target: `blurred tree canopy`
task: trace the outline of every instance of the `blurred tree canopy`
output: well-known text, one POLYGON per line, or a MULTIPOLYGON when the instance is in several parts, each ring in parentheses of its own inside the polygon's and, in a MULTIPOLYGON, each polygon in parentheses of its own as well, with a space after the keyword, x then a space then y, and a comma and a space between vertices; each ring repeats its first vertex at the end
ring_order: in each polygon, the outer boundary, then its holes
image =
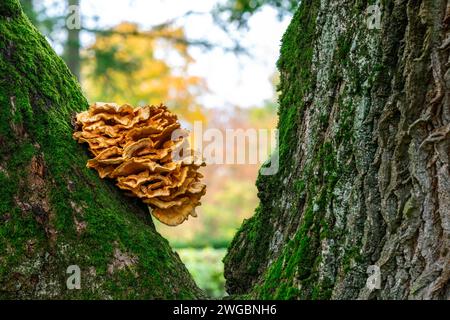
MULTIPOLYGON (((75 29, 67 28, 66 21, 69 15, 73 14, 69 9, 70 6, 79 6, 80 0, 49 1, 35 0, 20 0, 20 1, 25 12, 32 22, 44 35, 50 39, 55 47, 64 49, 62 55, 72 72, 79 78, 81 73, 81 57, 80 32, 86 32, 96 34, 108 34, 115 31, 101 28, 87 28, 82 22, 81 29, 75 29)), ((300 1, 296 0, 229 0, 216 6, 212 14, 216 23, 226 31, 233 25, 237 25, 239 28, 246 27, 249 19, 252 15, 263 8, 268 6, 273 8, 277 11, 280 18, 289 15, 294 12, 300 1)), ((159 36, 171 41, 185 44, 191 46, 199 46, 208 49, 222 46, 220 43, 211 43, 203 39, 188 39, 185 37, 173 37, 173 35, 163 34, 160 33, 159 36)), ((154 27, 153 30, 147 30, 143 35, 153 37, 159 33, 160 29, 172 26, 177 22, 177 17, 172 20, 154 27)), ((234 44, 230 47, 222 47, 226 51, 232 51, 236 53, 242 53, 246 52, 238 40, 234 39, 229 35, 234 44)), ((79 12, 81 21, 87 20, 87 17, 83 16, 83 12, 79 12)), ((94 16, 89 18, 95 21, 98 17, 94 16)), ((185 16, 194 13, 188 11, 185 16)))
POLYGON ((223 14, 227 17, 226 20, 231 23, 236 23, 240 27, 246 27, 249 19, 251 16, 266 6, 270 6, 276 10, 280 19, 286 16, 294 13, 300 2, 299 0, 228 0, 224 3, 217 6, 214 13, 216 17, 218 17, 223 14))
MULTIPOLYGON (((210 49, 220 45, 214 44, 202 39, 187 39, 184 34, 180 35, 175 33, 161 32, 175 26, 177 18, 171 20, 155 26, 150 30, 143 32, 137 29, 129 32, 125 32, 121 30, 98 27, 87 27, 84 22, 88 20, 97 21, 99 16, 86 16, 82 11, 80 5, 80 0, 66 0, 62 1, 50 0, 45 2, 41 0, 20 0, 22 6, 26 14, 34 25, 50 40, 57 51, 62 48, 61 55, 74 75, 81 81, 81 53, 82 47, 80 39, 80 33, 83 32, 101 36, 110 35, 114 33, 119 33, 124 36, 140 36, 147 38, 151 41, 157 38, 164 39, 173 42, 175 45, 182 44, 189 46, 195 46, 210 49), (66 22, 76 14, 80 22, 79 28, 68 27, 66 22), (76 7, 76 11, 71 10, 76 7)), ((225 49, 238 51, 241 47, 223 48, 225 49)), ((192 14, 192 12, 187 12, 184 16, 192 14)), ((97 58, 109 57, 100 55, 97 58)))
POLYGON ((151 31, 147 35, 145 30, 140 30, 136 24, 130 23, 121 23, 113 29, 111 33, 97 35, 94 44, 83 51, 83 87, 90 100, 97 101, 112 101, 118 103, 129 103, 135 105, 142 105, 151 102, 155 104, 163 101, 171 106, 174 111, 183 116, 184 120, 191 122, 196 120, 205 121, 200 105, 196 104, 197 96, 206 90, 206 85, 201 78, 187 75, 187 67, 194 61, 188 52, 188 45, 183 42, 176 42, 163 40, 169 38, 185 38, 183 29, 169 26, 156 31, 151 31), (177 61, 177 66, 169 65, 167 57, 177 61), (158 53, 167 50, 166 58, 158 58, 158 53))

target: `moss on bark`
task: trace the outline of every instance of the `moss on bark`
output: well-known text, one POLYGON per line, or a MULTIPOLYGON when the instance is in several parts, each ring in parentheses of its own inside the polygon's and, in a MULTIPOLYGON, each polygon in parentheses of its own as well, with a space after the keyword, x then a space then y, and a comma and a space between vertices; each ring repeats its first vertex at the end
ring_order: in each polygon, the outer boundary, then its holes
POLYGON ((259 177, 257 182, 260 204, 254 216, 243 224, 233 241, 225 258, 225 276, 228 293, 242 297, 276 299, 363 299, 448 298, 450 294, 449 234, 450 204, 446 195, 450 194, 448 165, 449 135, 448 93, 448 71, 449 47, 448 43, 450 10, 444 1, 381 1, 381 24, 379 29, 368 28, 368 8, 374 1, 359 1, 304 0, 301 4, 283 38, 278 66, 281 74, 279 106, 280 154, 280 169, 276 175, 259 177), (366 286, 369 265, 379 266, 381 273, 381 287, 377 289, 366 286), (422 144, 433 136, 433 131, 443 133, 427 147, 422 144))
POLYGON ((45 39, 31 24, 21 11, 18 0, 7 0, 0 3, 0 129, 0 298, 48 298, 69 299, 98 298, 124 299, 179 298, 197 298, 203 296, 177 255, 171 249, 167 241, 156 232, 150 216, 145 206, 126 197, 110 182, 99 179, 97 174, 85 166, 88 157, 87 150, 72 139, 71 117, 88 106, 77 82, 64 63, 53 51, 45 39), (81 270, 81 290, 70 290, 66 288, 67 268, 71 265, 78 265, 81 270))

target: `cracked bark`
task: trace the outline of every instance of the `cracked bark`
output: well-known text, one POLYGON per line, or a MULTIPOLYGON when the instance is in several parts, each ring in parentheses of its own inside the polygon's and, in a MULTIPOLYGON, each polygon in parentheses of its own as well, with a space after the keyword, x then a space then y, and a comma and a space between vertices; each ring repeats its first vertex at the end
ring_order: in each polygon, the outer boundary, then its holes
POLYGON ((284 37, 279 65, 281 74, 280 119, 280 170, 274 177, 259 177, 258 182, 260 206, 253 218, 246 222, 236 236, 224 261, 228 293, 250 297, 319 299, 450 299, 450 180, 449 167, 450 145, 450 59, 450 3, 445 0, 423 1, 382 1, 382 22, 380 31, 367 29, 366 1, 305 1, 301 5, 284 37), (366 285, 369 265, 377 265, 381 271, 381 288, 369 289, 366 285), (312 49, 311 55, 305 58, 304 53, 312 49), (293 151, 283 151, 286 145, 293 151))

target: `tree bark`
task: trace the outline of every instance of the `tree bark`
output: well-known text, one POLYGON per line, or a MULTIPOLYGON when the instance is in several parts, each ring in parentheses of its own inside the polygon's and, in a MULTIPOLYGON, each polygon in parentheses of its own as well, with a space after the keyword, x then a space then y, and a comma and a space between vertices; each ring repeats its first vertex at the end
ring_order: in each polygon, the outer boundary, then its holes
POLYGON ((450 180, 449 176, 450 130, 450 98, 449 43, 450 4, 447 0, 419 1, 381 1, 381 28, 369 28, 367 21, 373 11, 366 12, 371 2, 361 1, 303 0, 284 36, 278 66, 281 74, 279 122, 280 138, 280 170, 276 175, 259 177, 257 182, 260 204, 254 216, 244 223, 234 240, 225 259, 226 286, 229 293, 254 298, 299 299, 450 299, 450 180), (370 281, 378 278, 377 267, 380 271, 380 285, 370 281))
POLYGON ((203 296, 177 255, 173 253, 167 241, 156 232, 150 216, 145 206, 124 196, 112 183, 100 179, 96 173, 85 167, 89 156, 87 150, 72 139, 71 116, 87 108, 87 102, 82 95, 78 84, 62 60, 55 54, 46 41, 29 22, 21 10, 18 0, 3 0, 0 4, 0 230, 0 298, 56 299, 135 298, 195 298, 203 296), (77 289, 76 273, 74 265, 80 268, 80 289, 77 289))

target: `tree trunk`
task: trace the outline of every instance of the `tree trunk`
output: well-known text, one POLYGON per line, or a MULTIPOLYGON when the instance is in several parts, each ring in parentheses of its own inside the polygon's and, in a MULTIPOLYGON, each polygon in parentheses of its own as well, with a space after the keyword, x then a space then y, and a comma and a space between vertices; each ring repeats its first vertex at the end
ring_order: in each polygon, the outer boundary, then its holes
POLYGON ((0 298, 53 298, 64 299, 99 298, 194 298, 203 296, 177 255, 173 253, 168 243, 156 231, 146 207, 125 197, 112 183, 100 179, 95 172, 86 168, 86 163, 89 157, 87 150, 72 139, 71 117, 88 106, 76 81, 60 58, 55 54, 46 41, 29 22, 21 10, 18 0, 2 0, 0 4, 0 230, 0 298))
POLYGON ((450 73, 449 69, 450 4, 446 0, 420 1, 381 1, 381 24, 379 30, 371 19, 375 8, 368 1, 303 0, 284 36, 278 66, 281 74, 279 122, 280 138, 280 170, 276 175, 258 177, 260 205, 254 216, 244 223, 234 240, 225 259, 226 286, 229 293, 248 297, 293 299, 450 299, 450 180, 449 176, 450 130, 450 73))

